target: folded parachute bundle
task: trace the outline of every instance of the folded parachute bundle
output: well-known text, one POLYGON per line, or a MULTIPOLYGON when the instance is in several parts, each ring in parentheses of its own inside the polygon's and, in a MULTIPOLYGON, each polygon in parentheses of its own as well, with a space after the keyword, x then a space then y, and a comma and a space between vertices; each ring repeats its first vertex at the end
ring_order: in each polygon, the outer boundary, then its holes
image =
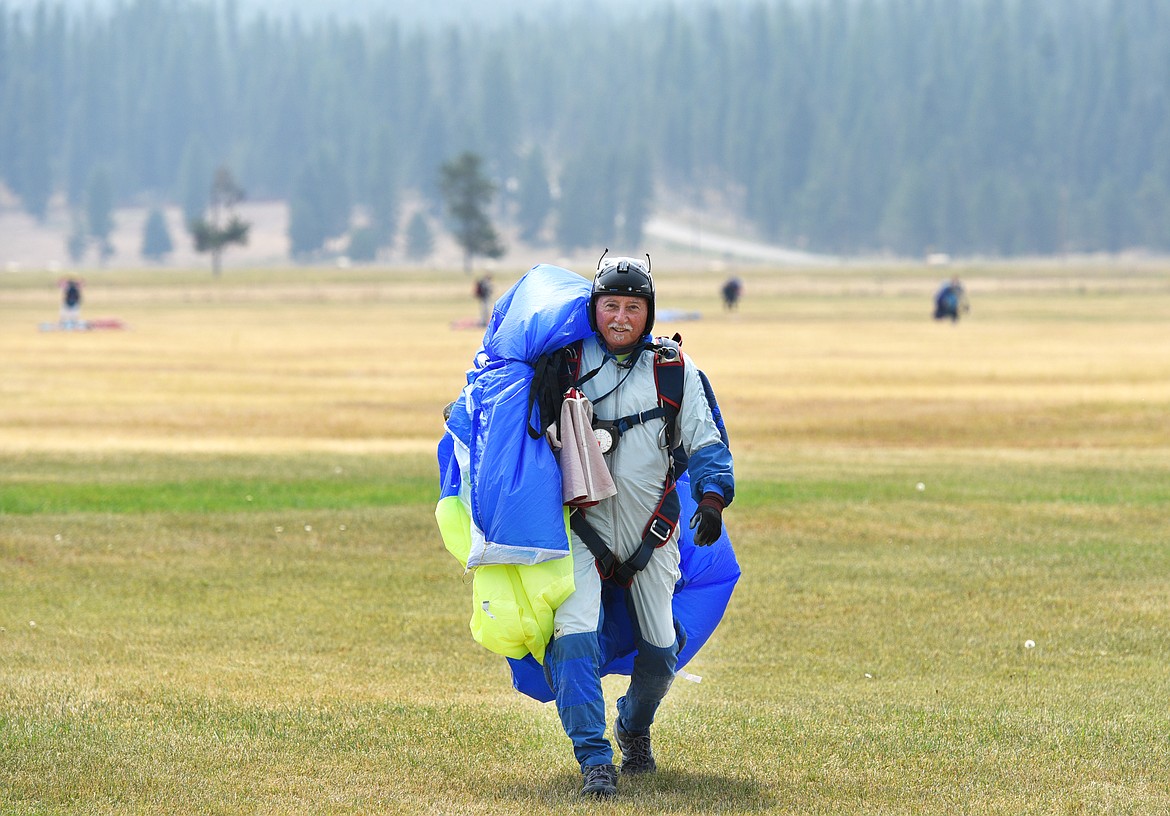
POLYGON ((533 364, 542 356, 590 334, 586 311, 591 283, 573 272, 542 264, 529 271, 497 301, 462 392, 452 406, 438 454, 443 490, 435 513, 447 548, 467 569, 474 569, 472 632, 475 639, 491 651, 516 659, 530 654, 542 659, 552 629, 553 611, 573 590, 566 510, 562 504, 560 474, 556 458, 544 436, 533 439, 528 433, 529 394, 534 373, 533 364))
MULTIPOLYGON (((574 589, 567 507, 563 504, 561 475, 557 459, 545 437, 528 434, 529 424, 540 425, 539 407, 534 414, 529 395, 538 359, 591 334, 587 313, 591 282, 572 272, 552 265, 538 265, 527 273, 497 301, 463 391, 453 403, 438 450, 441 492, 435 515, 446 547, 467 569, 474 570, 471 630, 476 642, 509 659, 515 688, 543 702, 554 698, 540 666, 552 631, 554 611, 574 589)), ((683 576, 675 590, 674 614, 688 637, 678 661, 680 670, 709 637, 722 616, 740 572, 726 534, 710 548, 694 548, 687 525, 680 525, 683 576)), ((603 599, 604 628, 601 634, 603 673, 631 673, 635 645, 622 589, 606 587, 603 599)), ((695 510, 684 475, 679 487, 685 519, 695 510)))

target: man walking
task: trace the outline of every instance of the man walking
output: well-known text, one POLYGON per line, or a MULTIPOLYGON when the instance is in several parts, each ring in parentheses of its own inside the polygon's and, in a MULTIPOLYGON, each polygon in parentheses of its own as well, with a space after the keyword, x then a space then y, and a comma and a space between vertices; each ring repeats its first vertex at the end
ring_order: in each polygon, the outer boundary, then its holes
POLYGON ((722 535, 722 511, 734 498, 733 460, 714 420, 696 365, 672 343, 651 343, 656 296, 648 262, 622 257, 606 261, 603 255, 588 301, 590 325, 595 334, 581 342, 569 380, 591 401, 597 424, 606 430, 598 437, 618 493, 585 510, 575 510, 571 522, 575 591, 555 612, 553 635, 545 655, 545 669, 563 725, 583 774, 582 796, 607 798, 618 793, 613 749, 606 737, 605 703, 601 688, 599 636, 603 579, 625 589, 638 648, 627 693, 618 700, 614 735, 622 754, 621 774, 654 773, 656 766, 649 734, 658 707, 671 685, 685 634, 672 616, 672 598, 680 573, 678 500, 674 490, 672 450, 679 446, 688 457, 692 493, 699 507, 690 520, 696 546, 709 546, 722 535), (682 393, 675 406, 665 399, 659 381, 664 365, 681 369, 682 393))

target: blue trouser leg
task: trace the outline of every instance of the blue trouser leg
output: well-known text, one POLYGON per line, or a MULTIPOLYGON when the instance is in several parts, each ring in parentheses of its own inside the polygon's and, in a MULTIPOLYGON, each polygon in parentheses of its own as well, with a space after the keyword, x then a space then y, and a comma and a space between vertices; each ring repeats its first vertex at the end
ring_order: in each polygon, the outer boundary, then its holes
POLYGON ((619 720, 623 731, 636 734, 646 733, 654 720, 655 713, 670 687, 674 677, 680 645, 677 640, 672 646, 663 648, 653 646, 643 641, 639 643, 629 687, 625 695, 617 700, 619 720))
POLYGON ((600 650, 597 632, 564 635, 551 641, 545 657, 545 666, 555 697, 556 706, 565 731, 572 741, 575 755, 581 766, 609 764, 613 762, 613 749, 605 736, 606 722, 604 701, 600 678, 600 650))

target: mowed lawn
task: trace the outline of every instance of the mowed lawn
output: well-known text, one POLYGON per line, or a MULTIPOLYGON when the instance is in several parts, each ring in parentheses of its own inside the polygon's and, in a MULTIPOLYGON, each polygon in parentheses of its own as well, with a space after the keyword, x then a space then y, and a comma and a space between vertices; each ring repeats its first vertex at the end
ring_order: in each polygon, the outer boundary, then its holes
MULTIPOLYGON (((579 776, 554 709, 513 692, 505 662, 471 641, 469 580, 443 548, 433 518, 442 405, 457 395, 481 334, 451 325, 476 313, 469 280, 455 270, 229 270, 216 282, 201 270, 90 273, 84 315, 124 319, 127 331, 39 332, 37 323, 56 320, 55 276, 8 272, 0 281, 0 814, 557 814, 561 813, 1160 814, 1170 809, 1170 267, 1062 265, 962 267, 974 311, 956 326, 928 317, 940 270, 889 267, 743 271, 746 299, 734 315, 718 307, 719 274, 657 269, 661 332, 682 331, 685 347, 712 377, 730 427, 740 488, 726 517, 744 573, 721 627, 687 669, 703 682, 676 682, 654 729, 659 774, 622 782, 616 802, 579 802, 579 776), (672 322, 671 312, 702 311, 701 321, 672 322)), ((606 678, 610 715, 625 678, 606 678)), ((501 288, 521 273, 496 272, 501 288)))

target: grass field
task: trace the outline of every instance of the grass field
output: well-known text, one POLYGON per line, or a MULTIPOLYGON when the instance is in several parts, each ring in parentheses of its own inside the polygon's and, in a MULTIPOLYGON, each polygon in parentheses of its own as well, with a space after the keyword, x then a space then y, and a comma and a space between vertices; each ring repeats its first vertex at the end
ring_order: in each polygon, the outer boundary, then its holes
MULTIPOLYGON (((99 272, 88 277, 86 317, 120 316, 129 330, 77 333, 38 332, 57 316, 54 277, 29 273, 0 276, 0 814, 540 814, 571 813, 1164 814, 1170 805, 1170 267, 1053 265, 964 267, 974 312, 957 326, 928 319, 937 269, 748 270, 741 312, 719 312, 716 279, 696 272, 659 271, 660 309, 703 310, 704 320, 658 326, 685 334, 684 346, 712 376, 731 430, 740 489, 726 517, 744 573, 721 628, 688 667, 703 683, 676 683, 655 725, 656 777, 622 781, 619 799, 602 805, 577 801, 579 776, 554 710, 511 691, 506 664, 469 638, 470 587, 440 542, 433 518, 441 406, 457 394, 480 335, 449 325, 475 313, 468 280, 459 272, 332 270, 234 271, 215 282, 203 271, 99 272)), ((623 679, 606 678, 610 711, 623 679)))

